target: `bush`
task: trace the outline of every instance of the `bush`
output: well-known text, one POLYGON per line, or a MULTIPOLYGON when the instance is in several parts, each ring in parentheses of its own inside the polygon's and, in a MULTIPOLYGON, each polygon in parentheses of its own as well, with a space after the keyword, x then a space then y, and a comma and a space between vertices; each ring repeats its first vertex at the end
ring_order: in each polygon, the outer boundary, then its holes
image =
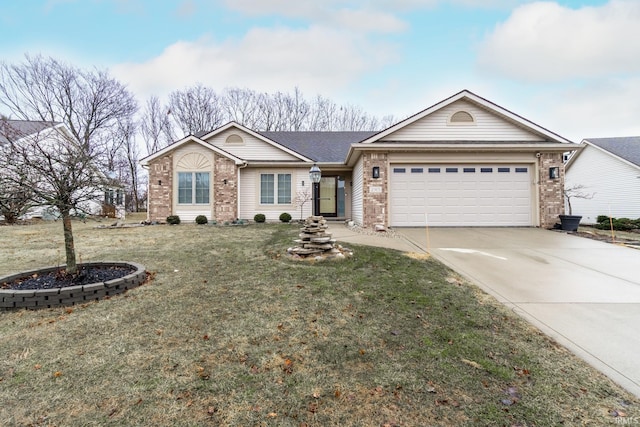
POLYGON ((166 222, 169 224, 174 225, 180 224, 181 221, 179 216, 177 215, 171 215, 166 218, 166 222))
POLYGON ((605 215, 598 215, 596 221, 597 223, 601 223, 607 221, 608 223, 609 219, 609 216, 605 215))
POLYGON ((286 213, 282 213, 279 217, 280 221, 286 223, 290 222, 292 218, 290 214, 285 212, 286 213))
MULTIPOLYGON (((597 228, 602 229, 610 229, 612 225, 614 230, 623 231, 630 231, 636 229, 640 229, 640 219, 633 220, 628 218, 611 218, 611 221, 609 221, 609 217, 605 217, 606 219, 598 223, 597 228)), ((603 217, 605 216, 598 216, 598 219, 603 217)))
POLYGON ((202 215, 198 215, 195 219, 195 221, 197 224, 201 224, 201 225, 209 223, 208 222, 208 220, 206 216, 202 215))
POLYGON ((254 222, 259 223, 264 223, 266 220, 266 216, 263 214, 259 213, 254 216, 254 222))

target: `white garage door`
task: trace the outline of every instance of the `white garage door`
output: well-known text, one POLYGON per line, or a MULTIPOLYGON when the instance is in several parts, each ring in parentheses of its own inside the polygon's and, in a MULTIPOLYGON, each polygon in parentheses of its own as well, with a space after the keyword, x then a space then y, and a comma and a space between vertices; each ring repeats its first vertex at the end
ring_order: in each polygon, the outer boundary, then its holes
POLYGON ((412 165, 391 165, 390 204, 391 226, 425 226, 425 213, 430 226, 532 226, 531 206, 532 166, 519 164, 501 165, 482 164, 472 165, 438 164, 412 165))

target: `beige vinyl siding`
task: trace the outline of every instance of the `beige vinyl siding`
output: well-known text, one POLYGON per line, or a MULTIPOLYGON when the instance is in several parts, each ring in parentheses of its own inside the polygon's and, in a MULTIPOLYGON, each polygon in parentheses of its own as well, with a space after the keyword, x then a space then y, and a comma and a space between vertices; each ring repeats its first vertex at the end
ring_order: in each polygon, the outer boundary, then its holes
POLYGON ((360 157, 354 167, 352 177, 352 181, 353 183, 351 192, 352 194, 352 219, 356 224, 363 225, 363 162, 362 157, 360 157))
POLYGON ((196 143, 189 143, 178 148, 174 151, 173 160, 173 207, 172 212, 180 217, 182 221, 189 222, 193 222, 198 215, 204 215, 209 219, 213 219, 213 200, 214 164, 213 153, 209 150, 201 145, 196 143), (208 172, 210 177, 209 188, 209 204, 178 204, 178 172, 208 172))
MULTIPOLYGON (((290 214, 293 220, 298 220, 301 216, 301 210, 295 199, 299 193, 308 192, 310 198, 312 191, 312 186, 309 176, 309 168, 280 168, 247 168, 241 169, 240 188, 241 199, 239 205, 239 214, 241 219, 253 220, 254 216, 259 213, 265 214, 267 221, 279 221, 279 217, 281 213, 286 212, 290 214), (284 173, 290 173, 292 176, 292 204, 282 204, 264 205, 260 204, 260 173, 271 173, 275 174, 284 173), (301 184, 304 180, 304 186, 301 184)), ((312 214, 312 201, 310 200, 303 204, 302 213, 302 218, 304 219, 312 214)))
POLYGON ((529 132, 510 121, 488 111, 468 101, 460 100, 449 105, 385 137, 380 141, 495 141, 545 141, 542 137, 533 133, 529 132), (467 111, 475 118, 475 123, 449 123, 450 116, 459 111, 467 111))
POLYGON ((241 159, 247 160, 272 161, 285 161, 300 160, 300 159, 270 144, 237 129, 231 129, 214 136, 207 140, 211 144, 241 159), (226 143, 227 138, 232 135, 239 135, 242 139, 242 143, 226 143))
POLYGON ((586 146, 567 171, 565 179, 566 188, 578 183, 585 186, 583 192, 593 194, 593 199, 581 199, 573 198, 571 201, 574 215, 583 215, 582 223, 589 224, 595 223, 598 215, 610 215, 614 217, 624 217, 636 219, 640 217, 640 169, 618 159, 591 146, 586 146))

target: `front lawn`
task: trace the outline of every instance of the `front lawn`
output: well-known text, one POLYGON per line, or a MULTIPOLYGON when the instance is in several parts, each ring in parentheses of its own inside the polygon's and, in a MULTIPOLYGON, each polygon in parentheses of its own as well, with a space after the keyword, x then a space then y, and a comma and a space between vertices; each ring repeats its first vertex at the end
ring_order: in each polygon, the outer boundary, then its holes
MULTIPOLYGON (((355 257, 344 261, 313 264, 289 261, 284 254, 297 234, 297 226, 263 224, 233 227, 188 224, 115 229, 95 229, 96 222, 74 222, 77 250, 82 261, 119 260, 143 263, 153 274, 153 281, 118 297, 68 308, 0 313, 0 425, 61 426, 220 426, 498 426, 613 425, 640 419, 640 401, 436 261, 384 249, 355 246, 355 257)), ((30 226, 0 226, 0 275, 64 262, 60 223, 44 223, 30 226)))

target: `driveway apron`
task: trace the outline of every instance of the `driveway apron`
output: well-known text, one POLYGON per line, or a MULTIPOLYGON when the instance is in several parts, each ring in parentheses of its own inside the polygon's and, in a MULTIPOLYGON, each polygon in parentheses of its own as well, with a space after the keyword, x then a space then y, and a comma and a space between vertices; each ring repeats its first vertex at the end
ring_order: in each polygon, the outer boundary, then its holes
POLYGON ((436 228, 427 230, 423 228, 401 228, 395 230, 411 242, 475 283, 561 344, 582 358, 631 392, 640 398, 640 250, 588 239, 548 230, 531 228, 436 228))

